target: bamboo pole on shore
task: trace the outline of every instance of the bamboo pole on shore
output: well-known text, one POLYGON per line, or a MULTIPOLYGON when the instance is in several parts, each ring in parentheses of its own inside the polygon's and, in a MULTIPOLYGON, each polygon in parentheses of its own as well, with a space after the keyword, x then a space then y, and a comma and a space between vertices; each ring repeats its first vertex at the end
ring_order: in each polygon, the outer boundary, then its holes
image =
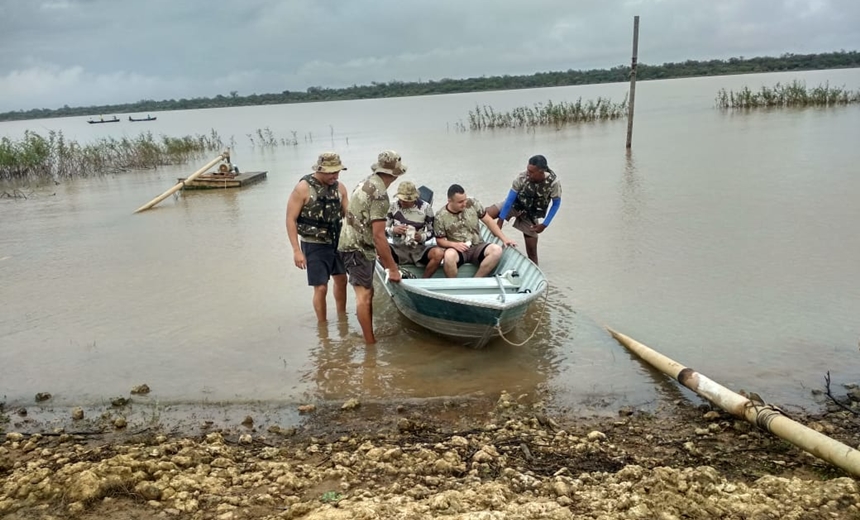
POLYGON ((840 468, 856 477, 860 476, 860 451, 859 451, 790 419, 775 407, 763 403, 757 404, 697 372, 661 354, 631 338, 610 328, 606 328, 618 342, 654 367, 732 415, 741 418, 840 468))
POLYGON ((630 91, 628 103, 628 122, 626 144, 626 149, 631 149, 632 143, 633 119, 634 115, 635 95, 636 80, 638 57, 639 18, 637 14, 634 18, 634 26, 633 43, 631 67, 630 78, 630 91))
POLYGON ((210 168, 222 160, 229 160, 230 155, 229 150, 226 150, 217 157, 189 176, 185 179, 180 181, 174 186, 146 204, 137 209, 134 213, 138 213, 151 208, 165 199, 186 185, 185 184, 191 181, 200 175, 204 173, 210 168))

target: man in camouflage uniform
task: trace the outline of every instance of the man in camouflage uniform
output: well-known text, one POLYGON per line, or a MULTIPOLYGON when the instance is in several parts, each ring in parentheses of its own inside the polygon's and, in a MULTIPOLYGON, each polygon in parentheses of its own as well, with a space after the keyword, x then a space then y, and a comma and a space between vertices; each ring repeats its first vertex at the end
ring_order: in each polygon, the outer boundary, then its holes
POLYGON ((389 271, 389 282, 399 282, 401 278, 399 269, 393 258, 386 235, 386 216, 390 206, 390 200, 386 190, 395 179, 406 172, 407 167, 403 164, 398 153, 390 150, 379 153, 377 162, 371 166, 373 173, 359 184, 352 193, 347 210, 338 248, 349 276, 349 281, 355 290, 357 315, 366 344, 376 343, 372 322, 372 308, 374 265, 377 255, 382 265, 389 271))
POLYGON ((483 206, 476 199, 468 198, 462 186, 454 184, 449 187, 447 204, 436 213, 434 228, 437 245, 445 249, 443 267, 446 276, 450 278, 457 276, 459 266, 465 263, 471 263, 479 266, 475 278, 489 275, 498 264, 503 251, 499 245, 485 242, 480 234, 479 221, 484 223, 491 232, 502 241, 505 246, 516 246, 515 242, 506 237, 493 219, 489 217, 483 206))
POLYGON ((396 261, 400 264, 425 264, 424 278, 431 277, 437 270, 443 258, 444 249, 426 245, 426 241, 433 236, 434 215, 430 203, 421 199, 419 191, 411 181, 402 181, 399 185, 387 216, 387 233, 392 239, 391 247, 396 261))
POLYGON ((529 159, 526 171, 519 174, 514 180, 506 200, 486 209, 491 218, 498 218, 498 227, 502 227, 505 220, 515 217, 514 227, 523 232, 527 255, 532 262, 538 264, 537 244, 539 236, 550 224, 561 204, 561 185, 555 172, 549 168, 546 158, 542 155, 535 155, 529 159))
POLYGON ((348 204, 348 196, 345 188, 338 180, 340 171, 345 170, 338 153, 326 152, 319 156, 311 174, 302 177, 293 190, 288 201, 286 215, 286 227, 296 267, 307 270, 308 284, 314 288, 313 305, 318 321, 323 323, 327 318, 326 300, 329 278, 333 279, 335 300, 338 314, 346 314, 346 270, 337 251, 337 244, 344 215, 348 204))

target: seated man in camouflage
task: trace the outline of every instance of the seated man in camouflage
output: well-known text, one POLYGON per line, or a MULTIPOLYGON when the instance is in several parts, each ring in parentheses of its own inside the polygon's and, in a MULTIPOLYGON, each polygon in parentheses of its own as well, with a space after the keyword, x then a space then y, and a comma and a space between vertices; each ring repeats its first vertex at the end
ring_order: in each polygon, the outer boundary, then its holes
POLYGON ((395 260, 398 264, 422 264, 426 265, 423 276, 427 278, 432 276, 437 270, 442 261, 444 249, 438 247, 426 245, 426 241, 433 236, 433 229, 434 217, 430 204, 420 198, 419 191, 412 182, 404 181, 399 184, 397 192, 387 215, 387 232, 392 238, 392 250, 395 260))
POLYGON ((477 200, 467 197, 461 185, 454 184, 449 187, 447 204, 436 213, 434 227, 437 245, 445 248, 443 266, 447 278, 456 277, 460 265, 468 262, 479 266, 475 277, 488 276, 498 264, 503 251, 499 245, 483 241, 480 233, 479 222, 483 222, 486 227, 507 246, 516 246, 515 242, 506 237, 493 219, 489 217, 484 208, 477 200))

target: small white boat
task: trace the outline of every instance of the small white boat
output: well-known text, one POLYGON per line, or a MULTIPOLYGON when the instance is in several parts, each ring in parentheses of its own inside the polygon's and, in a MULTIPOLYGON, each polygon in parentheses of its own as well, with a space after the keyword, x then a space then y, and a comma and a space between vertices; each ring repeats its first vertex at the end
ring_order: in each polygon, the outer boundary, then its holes
MULTIPOLYGON (((467 263, 459 269, 457 278, 446 278, 441 267, 432 278, 422 279, 423 267, 412 265, 401 265, 401 271, 413 274, 415 278, 403 278, 400 283, 388 283, 385 268, 377 261, 375 267, 376 275, 400 312, 410 320, 432 331, 479 349, 496 337, 507 335, 520 322, 532 303, 542 297, 547 290, 547 282, 541 270, 516 248, 508 247, 504 251, 498 266, 492 276, 480 278, 472 277, 477 267, 467 263)), ((484 239, 502 245, 500 241, 481 224, 481 232, 484 239)))

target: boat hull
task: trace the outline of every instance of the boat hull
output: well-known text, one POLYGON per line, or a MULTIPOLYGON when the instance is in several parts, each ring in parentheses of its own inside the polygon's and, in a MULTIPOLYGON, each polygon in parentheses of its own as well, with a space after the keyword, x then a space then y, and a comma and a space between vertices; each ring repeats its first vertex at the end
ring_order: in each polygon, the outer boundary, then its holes
MULTIPOLYGON (((512 331, 522 320, 532 303, 542 297, 547 288, 545 278, 537 266, 516 249, 506 248, 496 272, 515 271, 520 275, 518 285, 511 285, 493 277, 474 279, 464 265, 464 278, 446 279, 437 272, 437 277, 429 279, 405 279, 398 283, 387 283, 385 269, 376 261, 376 275, 400 312, 409 320, 431 331, 473 347, 482 347, 495 338, 512 331)), ((485 239, 498 243, 484 228, 485 239)))
POLYGON ((429 330, 470 346, 478 348, 500 335, 509 333, 523 317, 529 308, 531 301, 512 307, 502 309, 476 306, 469 303, 448 301, 408 291, 394 289, 391 295, 396 307, 409 320, 429 330))

